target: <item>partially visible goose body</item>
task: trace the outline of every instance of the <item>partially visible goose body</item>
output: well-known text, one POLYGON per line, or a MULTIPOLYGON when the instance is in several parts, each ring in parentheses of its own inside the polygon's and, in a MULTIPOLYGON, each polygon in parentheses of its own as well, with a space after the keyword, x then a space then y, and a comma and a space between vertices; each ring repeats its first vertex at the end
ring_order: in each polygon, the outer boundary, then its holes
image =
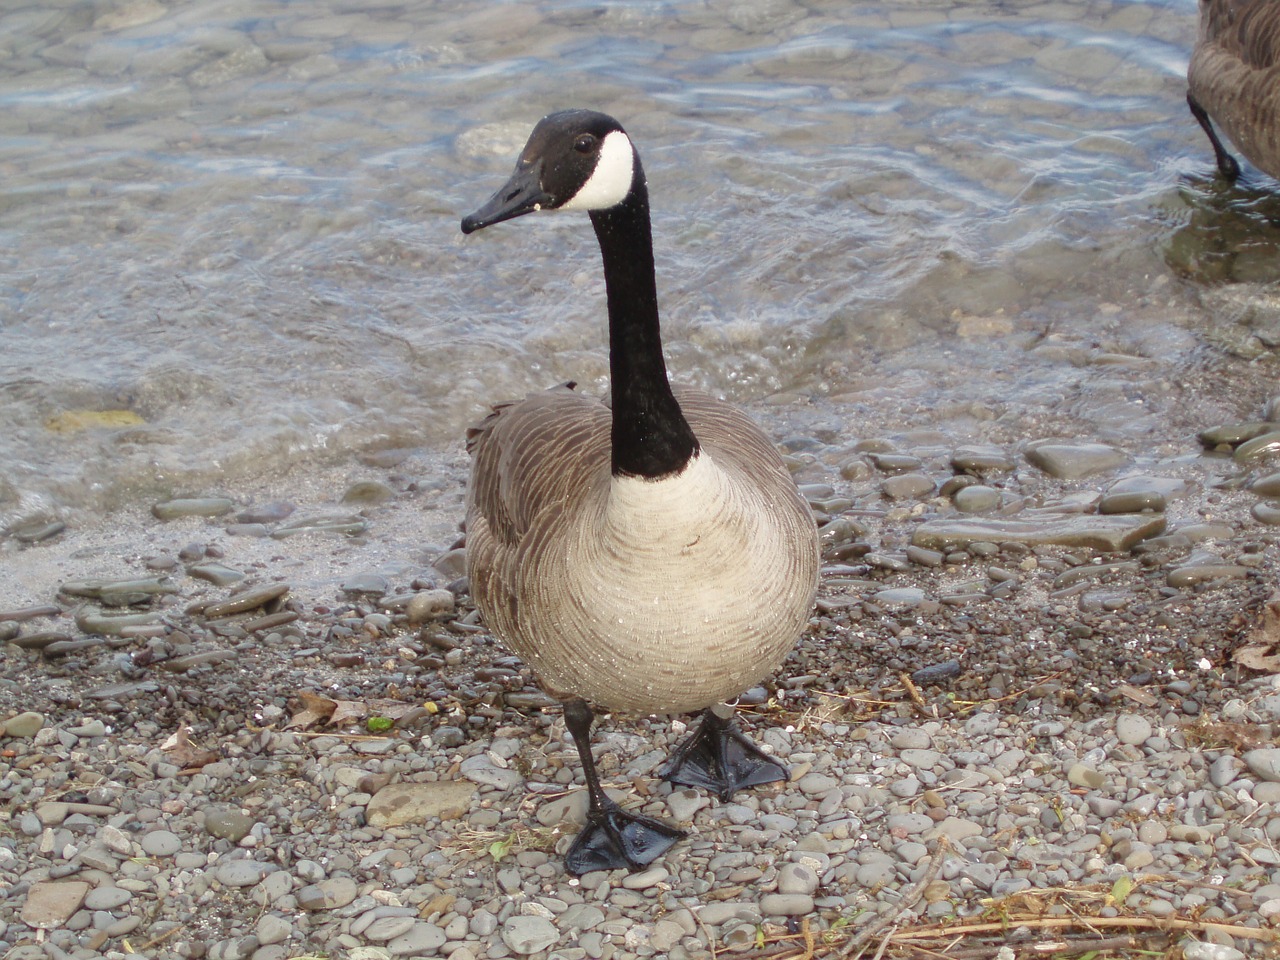
POLYGON ((771 441, 739 409, 691 389, 671 389, 662 353, 646 180, 634 147, 618 121, 603 114, 575 109, 550 115, 536 126, 509 182, 461 226, 466 233, 537 210, 588 210, 602 251, 609 320, 611 401, 593 400, 562 386, 498 408, 468 436, 473 463, 467 510, 468 570, 472 594, 491 632, 530 664, 546 689, 565 701, 566 722, 583 764, 590 797, 587 824, 565 857, 571 873, 618 867, 637 869, 662 855, 683 833, 658 820, 622 811, 600 787, 590 747, 591 707, 642 715, 705 711, 697 732, 676 749, 661 774, 673 782, 707 787, 727 797, 739 788, 786 778, 786 769, 756 749, 715 707, 758 682, 779 666, 805 626, 816 592, 818 549, 814 521, 771 441))
POLYGON ((1221 175, 1233 181, 1239 174, 1239 164, 1224 147, 1213 128, 1214 122, 1251 163, 1272 176, 1280 179, 1280 4, 1272 0, 1200 0, 1200 34, 1188 68, 1188 104, 1211 141, 1221 175))

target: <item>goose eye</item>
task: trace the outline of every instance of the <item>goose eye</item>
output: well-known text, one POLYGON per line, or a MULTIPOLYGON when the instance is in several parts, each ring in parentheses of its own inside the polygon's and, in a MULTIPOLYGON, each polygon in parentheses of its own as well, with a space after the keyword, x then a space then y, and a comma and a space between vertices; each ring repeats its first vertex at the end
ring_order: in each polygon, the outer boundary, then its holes
POLYGON ((586 154, 591 152, 595 149, 598 142, 596 137, 589 134, 583 134, 576 139, 573 146, 576 151, 586 154))

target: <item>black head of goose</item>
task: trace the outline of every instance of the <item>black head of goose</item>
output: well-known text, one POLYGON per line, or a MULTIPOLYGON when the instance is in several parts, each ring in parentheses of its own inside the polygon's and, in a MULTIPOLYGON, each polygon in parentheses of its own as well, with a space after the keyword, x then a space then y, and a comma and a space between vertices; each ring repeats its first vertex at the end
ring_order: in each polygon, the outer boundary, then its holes
POLYGON ((1188 105, 1211 141, 1220 173, 1231 181, 1239 176, 1239 165, 1225 148, 1213 128, 1215 122, 1251 163, 1273 177, 1280 178, 1280 4, 1272 0, 1200 0, 1200 32, 1188 69, 1188 105))
POLYGON ((814 521, 773 444, 745 414, 723 401, 669 384, 661 346, 647 186, 639 158, 621 124, 603 113, 575 110, 551 114, 536 126, 508 183, 461 225, 465 233, 538 210, 587 210, 602 250, 609 324, 611 400, 601 402, 560 386, 497 409, 467 437, 473 463, 468 499, 468 572, 473 596, 491 632, 529 663, 546 689, 566 702, 565 717, 583 763, 589 794, 588 822, 568 852, 565 864, 574 873, 617 867, 636 869, 659 857, 683 834, 675 827, 621 810, 600 787, 590 749, 591 705, 643 715, 704 711, 697 732, 677 748, 660 773, 672 782, 709 788, 726 797, 743 787, 786 778, 785 768, 759 751, 714 707, 760 681, 780 665, 805 625, 817 590, 818 548, 814 521))

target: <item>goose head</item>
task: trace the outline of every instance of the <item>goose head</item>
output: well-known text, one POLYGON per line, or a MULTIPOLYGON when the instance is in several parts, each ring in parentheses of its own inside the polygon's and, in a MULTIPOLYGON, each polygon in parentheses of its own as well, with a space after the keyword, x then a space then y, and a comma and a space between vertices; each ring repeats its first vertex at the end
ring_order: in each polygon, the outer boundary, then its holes
POLYGON ((633 144, 617 120, 605 114, 586 110, 567 110, 548 115, 537 124, 520 155, 511 178, 479 210, 462 220, 461 228, 466 235, 487 226, 540 210, 606 210, 622 204, 644 178, 633 144))

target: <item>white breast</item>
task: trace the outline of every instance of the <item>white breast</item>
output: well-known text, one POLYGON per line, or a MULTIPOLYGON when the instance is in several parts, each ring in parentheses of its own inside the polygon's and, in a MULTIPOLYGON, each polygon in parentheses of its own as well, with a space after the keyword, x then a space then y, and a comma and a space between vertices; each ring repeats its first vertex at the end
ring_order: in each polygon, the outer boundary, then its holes
POLYGON ((626 477, 613 477, 606 498, 577 514, 564 551, 540 564, 535 580, 525 581, 522 621, 541 635, 536 640, 538 671, 546 683, 611 709, 642 713, 689 712, 734 697, 776 667, 804 627, 813 587, 800 572, 813 548, 777 511, 753 499, 754 486, 724 472, 707 455, 697 455, 681 473, 657 481, 626 477))

